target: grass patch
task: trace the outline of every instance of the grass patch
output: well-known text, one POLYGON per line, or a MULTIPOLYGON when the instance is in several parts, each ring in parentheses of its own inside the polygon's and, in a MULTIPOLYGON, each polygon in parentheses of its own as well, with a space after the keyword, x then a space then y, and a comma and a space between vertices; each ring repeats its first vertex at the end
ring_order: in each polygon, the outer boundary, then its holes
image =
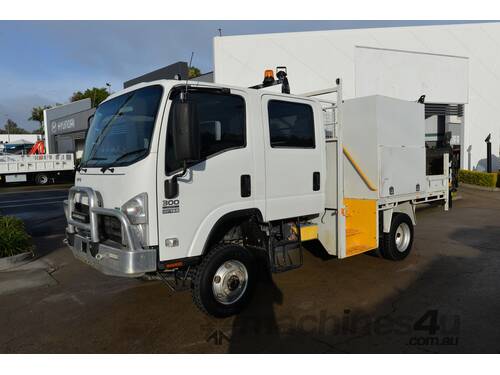
POLYGON ((0 216, 0 258, 7 257, 30 251, 33 249, 32 245, 31 236, 28 235, 25 229, 23 221, 15 217, 7 216, 0 216))

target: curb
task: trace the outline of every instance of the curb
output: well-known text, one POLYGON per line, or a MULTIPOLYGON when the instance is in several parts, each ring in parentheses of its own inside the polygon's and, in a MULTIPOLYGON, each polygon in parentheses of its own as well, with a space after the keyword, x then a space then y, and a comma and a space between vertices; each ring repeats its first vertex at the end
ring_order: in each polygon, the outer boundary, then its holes
POLYGON ((34 257, 33 252, 29 251, 31 252, 27 252, 15 255, 10 257, 0 258, 0 271, 8 270, 9 269, 22 264, 26 263, 34 257))

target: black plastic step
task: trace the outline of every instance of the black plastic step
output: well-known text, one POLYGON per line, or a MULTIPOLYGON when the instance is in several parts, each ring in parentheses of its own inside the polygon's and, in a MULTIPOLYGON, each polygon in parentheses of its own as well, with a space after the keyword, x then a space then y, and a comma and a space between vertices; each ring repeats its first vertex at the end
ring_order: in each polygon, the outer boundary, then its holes
POLYGON ((275 243, 270 250, 269 254, 270 256, 271 271, 275 273, 283 272, 301 267, 303 264, 303 249, 301 245, 300 241, 293 241, 283 240, 275 243))

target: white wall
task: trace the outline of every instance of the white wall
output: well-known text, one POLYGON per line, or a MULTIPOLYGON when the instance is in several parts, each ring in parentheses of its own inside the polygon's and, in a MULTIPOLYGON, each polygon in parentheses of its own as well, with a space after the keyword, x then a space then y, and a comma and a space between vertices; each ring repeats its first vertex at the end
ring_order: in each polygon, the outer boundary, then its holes
MULTIPOLYGON (((356 56, 360 46, 431 54, 457 56, 462 61, 449 60, 451 71, 444 71, 447 77, 441 77, 439 72, 443 73, 443 65, 426 64, 424 69, 416 60, 411 62, 414 68, 408 74, 413 71, 428 72, 422 76, 440 78, 440 85, 430 85, 426 93, 428 102, 446 100, 450 102, 457 100, 455 93, 457 85, 463 88, 463 69, 466 60, 468 83, 465 110, 465 126, 463 150, 472 145, 472 166, 476 165, 479 160, 485 157, 484 139, 491 131, 493 153, 499 154, 500 124, 497 120, 500 109, 500 23, 482 23, 476 24, 346 30, 220 37, 214 38, 214 54, 215 82, 245 86, 261 83, 264 69, 272 69, 281 65, 287 66, 292 93, 300 93, 334 85, 335 78, 342 77, 344 84, 344 94, 346 98, 355 97, 357 85, 356 56), (453 75, 460 81, 455 86, 448 86, 453 75)), ((463 166, 467 166, 467 160, 462 157, 463 166)), ((401 86, 400 91, 407 92, 401 86)))
POLYGON ((355 96, 384 95, 411 101, 417 100, 422 94, 426 94, 426 102, 464 104, 468 102, 468 58, 445 55, 357 46, 355 50, 355 96))

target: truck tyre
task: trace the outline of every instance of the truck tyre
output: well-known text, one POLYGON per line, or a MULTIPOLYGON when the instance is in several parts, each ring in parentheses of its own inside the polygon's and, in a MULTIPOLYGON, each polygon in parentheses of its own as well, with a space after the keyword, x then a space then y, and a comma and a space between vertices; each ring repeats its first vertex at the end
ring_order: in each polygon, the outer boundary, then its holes
POLYGON ((411 251, 412 247, 414 230, 412 222, 408 215, 401 213, 395 213, 392 219, 390 233, 383 233, 383 240, 382 247, 379 249, 382 256, 386 259, 397 261, 405 259, 411 251))
POLYGON ((241 246, 233 244, 223 244, 221 245, 216 245, 204 258, 202 262, 196 269, 192 279, 192 294, 193 300, 197 307, 203 312, 218 318, 227 317, 238 313, 243 309, 250 299, 256 283, 256 261, 253 254, 248 250, 241 246))
POLYGON ((35 183, 38 185, 47 185, 49 182, 49 178, 47 174, 43 173, 38 173, 35 177, 35 183))

